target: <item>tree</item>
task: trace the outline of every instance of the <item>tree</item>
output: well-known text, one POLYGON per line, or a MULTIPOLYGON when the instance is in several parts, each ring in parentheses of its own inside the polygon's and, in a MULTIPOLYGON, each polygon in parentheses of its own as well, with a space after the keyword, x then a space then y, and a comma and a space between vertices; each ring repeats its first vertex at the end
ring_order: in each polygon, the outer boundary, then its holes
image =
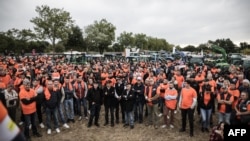
POLYGON ((146 35, 141 33, 142 34, 135 34, 134 39, 135 37, 135 45, 137 48, 144 49, 147 47, 147 42, 148 44, 147 40, 147 36, 146 35))
POLYGON ((72 50, 70 49, 75 50, 82 51, 84 46, 83 34, 81 29, 77 26, 73 26, 72 28, 72 32, 68 34, 68 39, 66 44, 65 47, 66 50, 72 50))
POLYGON ((187 51, 194 52, 198 51, 198 50, 195 46, 189 45, 185 47, 181 50, 183 51, 187 51))
POLYGON ((197 47, 198 51, 204 50, 202 51, 208 51, 209 49, 207 45, 205 44, 201 44, 197 47))
POLYGON ((130 48, 134 46, 134 42, 135 40, 133 36, 133 34, 134 33, 130 32, 129 33, 124 31, 124 32, 120 34, 120 35, 117 39, 117 40, 121 46, 123 46, 125 48, 129 48, 130 46, 130 48))
POLYGON ((11 28, 13 29, 9 29, 6 33, 5 31, 5 35, 15 40, 18 40, 26 42, 26 41, 30 41, 34 39, 35 39, 36 35, 31 31, 33 30, 27 29, 18 30, 20 29, 11 28))
POLYGON ((112 43, 115 39, 115 32, 116 28, 113 24, 108 22, 106 19, 102 19, 102 20, 98 22, 99 21, 94 21, 94 24, 89 25, 85 28, 86 38, 87 42, 94 48, 98 48, 101 55, 102 53, 103 55, 104 50, 107 49, 108 46, 112 44, 112 43))
POLYGON ((152 37, 147 37, 147 48, 144 49, 153 50, 157 50, 157 51, 161 50, 170 51, 172 47, 165 39, 160 39, 152 37))
POLYGON ((248 48, 249 49, 250 48, 250 44, 249 44, 246 42, 241 42, 240 45, 240 50, 243 50, 248 48))
POLYGON ((224 48, 227 54, 228 53, 237 52, 237 49, 235 44, 229 39, 216 39, 218 40, 214 41, 209 40, 208 42, 209 44, 213 44, 218 46, 224 48))
POLYGON ((38 16, 34 18, 33 17, 30 21, 35 24, 34 30, 38 33, 37 34, 38 38, 41 39, 45 40, 48 39, 51 41, 52 45, 53 49, 54 48, 56 44, 56 40, 60 40, 63 41, 67 39, 68 34, 71 30, 71 27, 73 23, 72 19, 69 12, 65 11, 63 10, 65 9, 52 8, 52 10, 49 6, 45 5, 41 5, 43 6, 37 6, 35 11, 38 13, 38 16))
POLYGON ((125 48, 123 47, 125 46, 123 46, 118 43, 114 43, 113 46, 113 50, 116 52, 123 52, 125 48))

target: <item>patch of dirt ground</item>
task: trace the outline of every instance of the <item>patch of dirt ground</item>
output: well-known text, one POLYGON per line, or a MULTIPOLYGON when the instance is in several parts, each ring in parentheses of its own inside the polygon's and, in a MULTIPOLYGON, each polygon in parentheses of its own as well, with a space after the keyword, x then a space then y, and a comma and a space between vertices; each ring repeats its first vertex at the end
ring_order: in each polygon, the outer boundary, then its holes
MULTIPOLYGON (((150 126, 145 126, 144 122, 143 124, 135 123, 135 128, 133 129, 128 128, 124 128, 122 123, 117 124, 113 127, 109 126, 103 126, 104 122, 104 110, 103 106, 102 109, 99 124, 100 122, 100 127, 92 126, 91 128, 87 128, 88 120, 84 119, 81 121, 76 120, 76 123, 69 123, 70 129, 65 129, 62 127, 60 127, 61 132, 57 133, 53 129, 51 135, 47 135, 47 130, 42 128, 38 127, 39 132, 44 136, 40 137, 42 138, 32 137, 32 141, 167 141, 165 140, 174 141, 205 141, 209 140, 209 133, 203 133, 200 131, 199 116, 195 114, 195 120, 194 137, 189 137, 189 126, 187 120, 187 127, 186 132, 180 133, 179 130, 181 126, 180 113, 175 114, 175 124, 173 129, 169 128, 165 128, 163 129, 159 127, 158 129, 154 129, 154 127, 150 126)), ((163 125, 163 118, 160 118, 159 125, 163 125)), ((53 128, 53 123, 52 126, 53 128)))

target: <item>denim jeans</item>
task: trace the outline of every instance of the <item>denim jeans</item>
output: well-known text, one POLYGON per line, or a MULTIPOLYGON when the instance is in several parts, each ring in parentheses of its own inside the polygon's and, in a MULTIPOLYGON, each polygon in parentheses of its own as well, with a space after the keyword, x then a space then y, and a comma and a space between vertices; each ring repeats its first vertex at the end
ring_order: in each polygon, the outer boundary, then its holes
POLYGON ((121 110, 122 120, 123 124, 125 121, 124 109, 123 102, 122 101, 118 101, 115 106, 115 113, 116 121, 119 122, 119 116, 121 110))
POLYGON ((84 109, 84 115, 86 118, 87 114, 87 102, 86 98, 82 97, 84 98, 78 99, 76 99, 77 103, 77 109, 79 116, 82 116, 82 112, 81 107, 82 105, 84 109))
POLYGON ((134 105, 134 112, 135 116, 134 114, 135 121, 139 120, 137 121, 141 122, 143 121, 143 112, 144 102, 138 101, 136 101, 134 105))
POLYGON ((225 123, 230 124, 230 119, 231 113, 224 113, 218 112, 218 120, 219 124, 221 122, 227 122, 225 123))
POLYGON ((37 129, 35 123, 36 112, 35 112, 31 114, 24 114, 24 120, 25 122, 24 127, 25 125, 24 130, 24 134, 26 137, 30 137, 29 131, 29 127, 30 123, 32 126, 32 130, 33 134, 36 134, 37 133, 37 129))
POLYGON ((73 98, 65 100, 64 101, 64 106, 67 118, 68 119, 74 119, 74 113, 73 102, 73 98))
POLYGON ((60 120, 64 125, 66 122, 65 117, 63 109, 63 103, 59 103, 61 104, 58 104, 58 109, 57 107, 59 115, 58 117, 58 121, 60 118, 60 120))
POLYGON ((133 125, 134 125, 134 118, 133 111, 125 111, 125 124, 129 124, 130 126, 133 125))
POLYGON ((205 128, 209 128, 210 123, 210 119, 212 111, 212 107, 211 109, 206 109, 200 108, 200 111, 202 119, 202 127, 205 128))
POLYGON ((53 116, 54 123, 54 127, 55 129, 58 128, 59 125, 58 124, 57 108, 49 109, 51 108, 46 108, 46 113, 45 111, 46 115, 46 124, 48 129, 51 129, 51 117, 53 116))

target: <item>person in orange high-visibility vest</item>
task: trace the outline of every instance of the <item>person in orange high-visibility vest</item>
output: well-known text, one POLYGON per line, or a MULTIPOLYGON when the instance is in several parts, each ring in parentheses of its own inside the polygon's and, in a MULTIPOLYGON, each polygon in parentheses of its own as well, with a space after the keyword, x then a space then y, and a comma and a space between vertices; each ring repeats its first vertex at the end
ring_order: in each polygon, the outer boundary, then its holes
POLYGON ((160 95, 156 93, 157 89, 157 86, 156 86, 153 78, 148 78, 147 77, 146 82, 147 80, 149 85, 146 88, 145 94, 144 95, 147 102, 148 116, 148 121, 147 125, 153 124, 155 129, 159 128, 158 127, 158 117, 159 113, 158 108, 158 99, 160 95))
POLYGON ((0 115, 0 141, 25 141, 25 138, 23 134, 19 128, 16 124, 9 116, 7 110, 4 106, 2 102, 0 100, 0 112, 1 110, 0 115))
POLYGON ((38 133, 37 128, 35 124, 36 110, 36 104, 37 94, 34 89, 31 89, 30 86, 31 85, 29 80, 27 79, 26 78, 23 82, 23 84, 24 88, 20 91, 19 96, 21 106, 25 121, 24 133, 27 140, 30 140, 29 127, 30 123, 32 126, 33 135, 38 136, 36 137, 41 137, 42 135, 38 133))

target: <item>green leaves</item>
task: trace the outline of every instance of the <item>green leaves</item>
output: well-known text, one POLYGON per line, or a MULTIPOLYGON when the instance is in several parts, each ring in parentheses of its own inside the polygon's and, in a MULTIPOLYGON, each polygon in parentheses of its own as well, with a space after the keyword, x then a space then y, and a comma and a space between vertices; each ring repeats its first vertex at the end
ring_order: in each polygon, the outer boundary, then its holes
POLYGON ((95 21, 94 24, 92 24, 88 26, 85 28, 86 38, 87 42, 89 43, 92 48, 98 48, 101 55, 102 53, 103 55, 104 50, 107 49, 108 46, 112 44, 112 43, 115 39, 115 31, 116 27, 112 24, 107 21, 106 19, 102 19, 101 21, 95 21))
POLYGON ((49 6, 45 5, 41 5, 43 6, 38 6, 36 7, 36 11, 38 14, 38 16, 29 20, 35 25, 34 30, 35 30, 37 34, 39 39, 43 39, 44 40, 48 39, 52 42, 52 46, 55 47, 56 40, 60 40, 63 41, 67 39, 68 37, 68 33, 71 32, 71 27, 73 23, 73 21, 71 17, 69 12, 65 11, 63 10, 65 9, 52 8, 52 10, 49 6))

